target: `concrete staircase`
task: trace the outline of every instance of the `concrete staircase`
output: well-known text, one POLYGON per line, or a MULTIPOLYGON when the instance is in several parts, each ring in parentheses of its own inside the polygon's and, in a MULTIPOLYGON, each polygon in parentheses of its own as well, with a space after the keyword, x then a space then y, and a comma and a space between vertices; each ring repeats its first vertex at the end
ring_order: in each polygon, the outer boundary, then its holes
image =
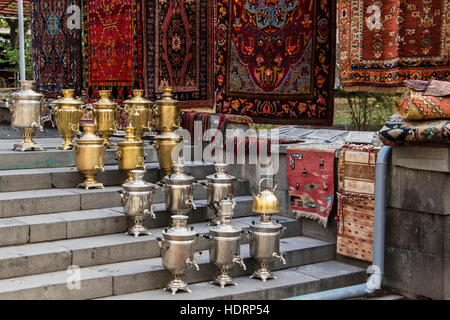
MULTIPOLYGON (((301 224, 296 220, 281 216, 274 217, 287 227, 281 243, 282 250, 286 252, 287 265, 276 262, 272 266, 278 280, 264 282, 247 278, 257 266, 250 256, 247 240, 243 240, 242 253, 249 270, 234 269, 233 276, 237 278, 238 287, 218 288, 208 284, 218 273, 209 262, 207 240, 200 238, 196 246, 199 258, 200 272, 188 271, 186 277, 194 294, 180 294, 174 297, 161 290, 169 280, 169 273, 161 266, 160 251, 156 239, 169 224, 170 216, 165 210, 163 191, 157 191, 154 197, 157 219, 148 218, 144 222, 150 229, 152 236, 135 238, 124 234, 129 223, 120 206, 119 188, 125 177, 115 164, 113 151, 107 151, 105 172, 97 176, 99 181, 104 183, 105 190, 86 190, 74 188, 84 177, 76 170, 74 152, 54 150, 60 139, 45 139, 39 142, 48 147, 48 151, 21 153, 8 150, 14 141, 0 141, 0 299, 206 299, 278 299, 365 282, 365 270, 335 261, 335 244, 301 235, 301 224), (70 289, 67 283, 75 273, 81 277, 80 287, 70 289), (72 265, 81 268, 74 273, 66 270, 72 265)), ((233 223, 241 227, 249 226, 255 218, 251 210, 252 199, 249 193, 249 181, 240 179, 236 185, 237 204, 233 223)), ((198 209, 189 214, 189 222, 199 234, 208 232, 209 227, 206 222, 206 192, 202 185, 196 185, 193 193, 198 209)), ((148 158, 146 179, 154 183, 161 178, 154 148, 147 148, 148 158)), ((215 170, 213 166, 201 163, 189 163, 187 172, 201 181, 215 170)))

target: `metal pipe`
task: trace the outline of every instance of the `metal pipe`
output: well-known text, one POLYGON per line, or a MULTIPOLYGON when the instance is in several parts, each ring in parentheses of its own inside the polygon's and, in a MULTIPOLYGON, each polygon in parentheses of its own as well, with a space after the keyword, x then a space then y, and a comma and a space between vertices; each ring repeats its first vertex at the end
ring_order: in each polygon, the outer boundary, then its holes
POLYGON ((25 67, 25 50, 24 37, 23 6, 23 0, 18 0, 18 24, 19 46, 19 56, 20 76, 20 80, 26 80, 25 67))
POLYGON ((384 146, 378 155, 377 159, 376 172, 375 210, 374 221, 373 259, 373 263, 368 272, 372 274, 368 279, 366 283, 358 285, 341 288, 294 297, 285 300, 337 300, 360 297, 368 294, 372 294, 381 287, 384 270, 385 236, 386 204, 386 191, 388 168, 391 159, 392 147, 384 146))

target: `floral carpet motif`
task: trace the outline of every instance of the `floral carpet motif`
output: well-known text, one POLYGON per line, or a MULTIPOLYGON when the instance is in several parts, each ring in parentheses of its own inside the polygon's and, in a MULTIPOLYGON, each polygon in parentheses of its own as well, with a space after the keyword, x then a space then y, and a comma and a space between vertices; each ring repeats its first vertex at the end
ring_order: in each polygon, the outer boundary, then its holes
POLYGON ((60 89, 75 89, 77 95, 81 94, 82 79, 81 70, 82 61, 81 54, 81 29, 77 21, 80 21, 80 0, 37 0, 32 2, 32 7, 31 14, 32 20, 31 29, 33 53, 33 72, 36 83, 36 90, 42 93, 49 98, 55 98, 62 95, 60 89))
POLYGON ((213 56, 214 42, 213 27, 214 23, 213 14, 213 1, 207 0, 145 0, 144 30, 145 44, 145 81, 146 91, 149 98, 155 100, 161 97, 163 87, 170 86, 174 87, 175 99, 180 101, 183 108, 198 108, 212 109, 214 102, 214 78, 213 56))
POLYGON ((450 34, 448 30, 448 21, 450 14, 450 0, 410 0, 406 1, 390 0, 339 0, 339 29, 340 79, 343 87, 349 90, 392 91, 399 91, 405 80, 413 79, 418 80, 450 80, 449 46, 450 34))
POLYGON ((328 0, 317 1, 305 0, 218 0, 216 11, 216 83, 218 112, 251 116, 255 122, 281 124, 318 124, 331 125, 333 120, 333 99, 335 50, 334 39, 334 20, 335 2, 328 0))
POLYGON ((135 0, 85 0, 84 10, 86 62, 87 78, 87 98, 96 98, 98 94, 98 89, 112 89, 112 97, 121 100, 132 96, 132 88, 143 88, 142 71, 143 62, 142 47, 142 6, 141 1, 135 0))

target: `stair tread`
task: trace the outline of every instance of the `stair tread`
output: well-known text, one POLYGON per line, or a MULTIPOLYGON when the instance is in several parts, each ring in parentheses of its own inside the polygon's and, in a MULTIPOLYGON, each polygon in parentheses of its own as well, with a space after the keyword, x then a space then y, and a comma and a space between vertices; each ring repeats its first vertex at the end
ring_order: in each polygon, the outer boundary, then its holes
POLYGON ((100 300, 165 300, 169 299, 182 300, 199 300, 222 299, 248 299, 248 293, 256 292, 263 299, 270 299, 271 289, 282 289, 286 292, 284 298, 288 298, 291 290, 287 290, 288 286, 291 288, 297 286, 308 287, 312 292, 320 290, 321 282, 335 278, 364 272, 364 270, 332 260, 308 265, 309 269, 323 269, 325 265, 329 269, 338 266, 340 270, 346 271, 330 275, 327 279, 318 278, 298 271, 296 267, 275 271, 274 272, 277 279, 264 282, 252 279, 247 276, 236 277, 235 280, 238 286, 230 286, 223 288, 211 285, 209 281, 191 284, 188 286, 192 290, 192 294, 187 294, 181 293, 174 296, 159 289, 151 290, 140 292, 103 298, 100 300))

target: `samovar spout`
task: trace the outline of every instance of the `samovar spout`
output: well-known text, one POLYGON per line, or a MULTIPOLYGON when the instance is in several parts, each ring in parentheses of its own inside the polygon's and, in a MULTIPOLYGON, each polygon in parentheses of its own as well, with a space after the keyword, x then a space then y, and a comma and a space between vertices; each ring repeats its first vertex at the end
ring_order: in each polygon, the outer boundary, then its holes
POLYGON ((154 205, 151 205, 150 209, 146 208, 148 209, 145 209, 143 213, 146 215, 148 215, 152 217, 154 219, 156 219, 156 216, 154 212, 154 205))
POLYGON ((43 131, 43 127, 38 123, 34 121, 33 121, 30 126, 32 127, 30 128, 35 128, 40 129, 38 130, 42 132, 43 131))
POLYGON ((277 259, 278 259, 283 263, 281 264, 286 265, 286 260, 284 258, 285 252, 282 252, 278 253, 273 253, 273 255, 272 256, 277 259))
POLYGON ((195 257, 193 262, 193 260, 190 259, 192 258, 187 258, 186 263, 186 264, 188 267, 189 268, 193 267, 197 270, 195 271, 199 271, 199 267, 197 263, 195 261, 195 257))
POLYGON ((192 197, 190 197, 185 200, 185 204, 189 207, 190 207, 195 210, 197 209, 192 197))
POLYGON ((240 266, 244 271, 248 269, 247 268, 245 264, 242 256, 237 256, 233 259, 233 263, 239 264, 240 266))

